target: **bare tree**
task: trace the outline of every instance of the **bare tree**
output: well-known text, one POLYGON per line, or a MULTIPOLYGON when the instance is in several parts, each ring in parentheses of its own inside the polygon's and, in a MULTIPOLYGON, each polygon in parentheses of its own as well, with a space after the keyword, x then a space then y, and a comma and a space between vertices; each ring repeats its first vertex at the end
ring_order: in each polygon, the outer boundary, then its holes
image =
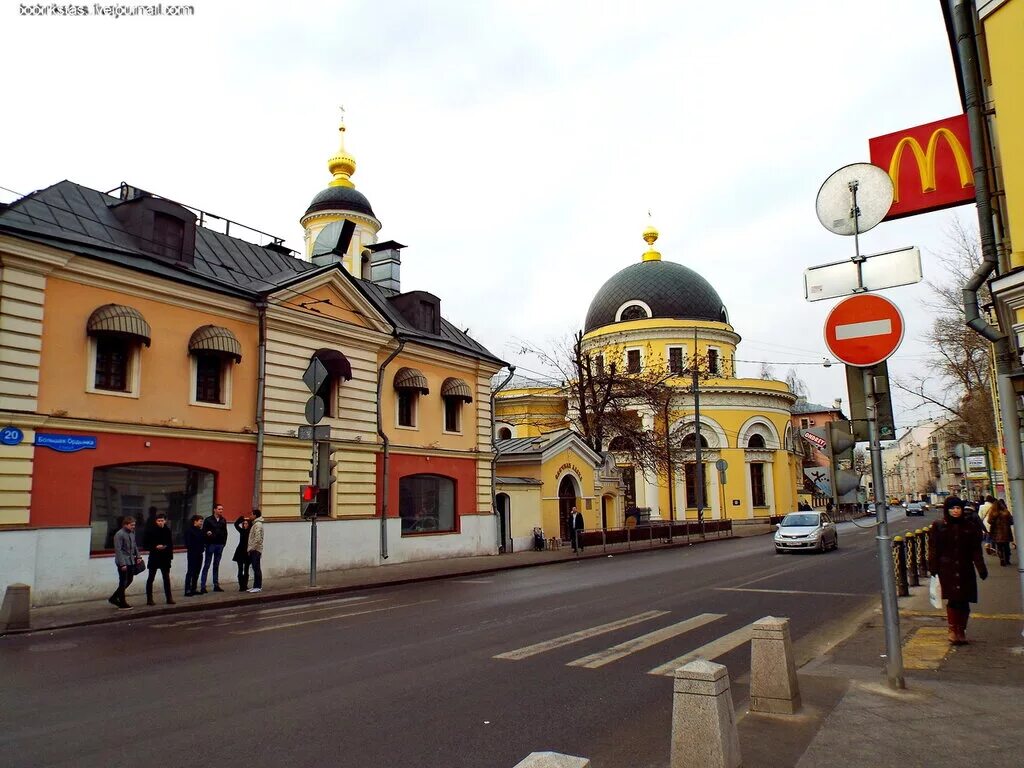
POLYGON ((809 389, 806 384, 799 376, 795 367, 791 367, 788 371, 785 378, 785 382, 793 394, 798 397, 807 398, 809 394, 809 389))
MULTIPOLYGON (((944 416, 954 420, 952 427, 966 443, 977 446, 992 446, 997 439, 991 390, 992 347, 989 342, 966 327, 962 301, 962 288, 981 260, 977 232, 954 220, 947 234, 947 250, 937 259, 945 272, 942 281, 926 281, 933 294, 925 305, 932 311, 934 320, 922 340, 927 342, 932 354, 922 373, 893 381, 895 387, 914 396, 918 403, 911 410, 930 406, 940 410, 944 416)), ((987 286, 978 291, 980 304, 988 304, 987 286)))

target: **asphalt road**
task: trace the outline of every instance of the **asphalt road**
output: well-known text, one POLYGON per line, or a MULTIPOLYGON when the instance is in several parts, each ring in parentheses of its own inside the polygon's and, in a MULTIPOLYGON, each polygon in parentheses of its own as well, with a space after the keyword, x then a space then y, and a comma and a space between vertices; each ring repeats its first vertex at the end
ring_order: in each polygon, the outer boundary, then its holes
MULTIPOLYGON (((160 618, 0 639, 0 766, 188 766, 222 768, 268 766, 510 768, 531 751, 551 750, 591 757, 596 768, 667 766, 671 715, 672 677, 651 673, 699 650, 729 667, 737 710, 744 707, 749 659, 748 624, 766 615, 788 616, 799 658, 810 659, 850 628, 850 622, 878 601, 879 573, 873 531, 842 524, 838 552, 776 555, 767 536, 358 592, 334 598, 160 618)), ((910 527, 897 515, 892 532, 910 527)), ((913 528, 932 521, 913 518, 913 528)))

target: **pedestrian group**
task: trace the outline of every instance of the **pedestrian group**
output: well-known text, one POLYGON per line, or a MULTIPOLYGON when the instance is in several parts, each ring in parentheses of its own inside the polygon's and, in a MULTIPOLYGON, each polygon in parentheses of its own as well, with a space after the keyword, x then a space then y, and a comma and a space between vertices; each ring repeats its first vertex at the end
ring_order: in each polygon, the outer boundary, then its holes
MULTIPOLYGON (((118 576, 118 587, 107 601, 121 609, 131 608, 124 593, 136 577, 148 568, 149 573, 146 585, 147 605, 154 605, 153 586, 158 571, 161 576, 166 604, 175 604, 172 594, 170 571, 173 555, 173 539, 166 514, 150 507, 150 518, 143 537, 143 548, 149 552, 148 566, 141 556, 135 536, 136 519, 127 515, 122 518, 120 528, 114 537, 115 564, 118 576)), ((185 597, 207 594, 210 583, 214 592, 221 592, 219 567, 228 539, 227 523, 223 505, 216 504, 211 515, 204 519, 198 514, 191 517, 184 534, 187 563, 184 591, 185 597)), ((254 509, 251 517, 241 516, 233 523, 239 539, 232 558, 237 565, 238 591, 257 593, 262 591, 261 559, 264 545, 263 519, 260 509, 254 509), (250 572, 253 584, 250 589, 250 572)))

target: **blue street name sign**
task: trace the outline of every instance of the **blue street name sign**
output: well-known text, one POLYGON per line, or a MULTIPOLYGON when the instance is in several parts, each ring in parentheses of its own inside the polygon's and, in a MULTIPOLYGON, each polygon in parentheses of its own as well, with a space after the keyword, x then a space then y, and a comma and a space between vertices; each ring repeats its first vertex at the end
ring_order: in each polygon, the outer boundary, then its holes
POLYGON ((67 435, 44 433, 36 433, 34 445, 41 447, 46 447, 61 452, 74 452, 86 449, 95 449, 97 445, 97 436, 67 435))
POLYGON ((16 427, 9 425, 0 429, 0 441, 3 445, 12 446, 18 445, 23 441, 24 437, 23 431, 16 427))

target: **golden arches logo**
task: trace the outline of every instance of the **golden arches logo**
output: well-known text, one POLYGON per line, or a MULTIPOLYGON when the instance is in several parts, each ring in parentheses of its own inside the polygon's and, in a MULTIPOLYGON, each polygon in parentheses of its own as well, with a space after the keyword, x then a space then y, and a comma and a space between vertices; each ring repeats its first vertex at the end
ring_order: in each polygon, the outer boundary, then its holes
POLYGON ((943 138, 953 154, 959 175, 962 189, 973 185, 972 173, 966 152, 957 137, 948 128, 942 127, 932 132, 926 149, 922 149, 921 145, 915 138, 906 136, 901 139, 893 151, 888 172, 894 184, 894 203, 899 201, 899 179, 902 156, 907 148, 911 150, 917 164, 923 193, 934 192, 936 188, 936 155, 939 138, 943 138))

